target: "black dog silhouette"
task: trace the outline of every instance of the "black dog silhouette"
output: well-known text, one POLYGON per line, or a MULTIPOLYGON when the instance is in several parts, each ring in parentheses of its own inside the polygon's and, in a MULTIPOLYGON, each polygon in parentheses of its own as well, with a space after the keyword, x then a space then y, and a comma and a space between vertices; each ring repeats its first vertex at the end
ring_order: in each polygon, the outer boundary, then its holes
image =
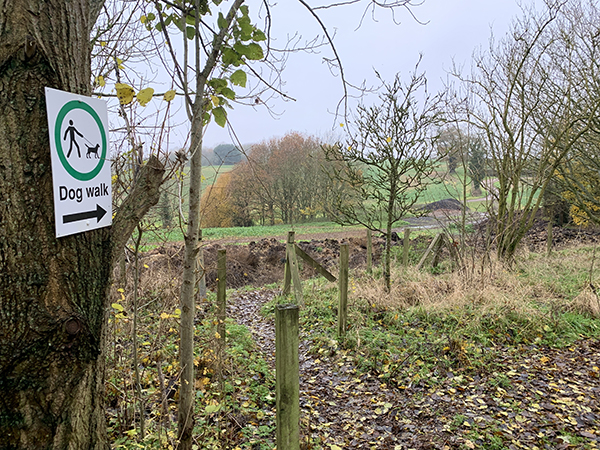
POLYGON ((98 143, 95 147, 91 147, 87 145, 86 144, 87 150, 87 152, 86 157, 89 158, 92 153, 94 154, 96 159, 100 158, 99 157, 98 152, 99 148, 99 144, 98 143))

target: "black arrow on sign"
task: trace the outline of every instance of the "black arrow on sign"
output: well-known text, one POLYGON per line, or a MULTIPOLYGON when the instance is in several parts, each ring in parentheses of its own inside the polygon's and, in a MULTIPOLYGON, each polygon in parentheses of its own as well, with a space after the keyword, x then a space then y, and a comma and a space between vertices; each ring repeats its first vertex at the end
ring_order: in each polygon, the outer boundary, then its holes
POLYGON ((63 224, 70 223, 93 218, 96 218, 98 222, 103 218, 106 212, 100 205, 96 205, 96 210, 66 215, 63 216, 63 224))

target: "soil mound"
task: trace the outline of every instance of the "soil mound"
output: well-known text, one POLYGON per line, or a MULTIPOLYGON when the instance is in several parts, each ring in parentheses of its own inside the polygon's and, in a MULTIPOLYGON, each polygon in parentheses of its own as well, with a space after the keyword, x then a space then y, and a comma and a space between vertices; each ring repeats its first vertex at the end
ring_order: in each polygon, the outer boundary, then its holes
MULTIPOLYGON (((459 201, 455 199, 449 198, 450 199, 445 199, 427 204, 422 209, 426 211, 433 212, 438 210, 457 211, 463 211, 464 205, 459 201)), ((468 206, 466 209, 469 210, 468 206)))
MULTIPOLYGON (((275 238, 267 238, 256 241, 252 241, 245 245, 235 245, 209 244, 204 249, 204 259, 207 287, 212 290, 216 289, 217 275, 217 264, 218 250, 226 249, 227 288, 238 288, 246 286, 253 286, 258 287, 278 282, 283 279, 286 254, 286 245, 275 238)), ((340 240, 328 239, 304 241, 297 242, 298 246, 336 277, 339 270, 338 265, 340 247, 340 240)), ((160 247, 144 255, 144 264, 151 269, 168 268, 180 273, 183 269, 183 243, 178 243, 167 246, 160 247)), ((366 237, 345 237, 341 242, 349 244, 349 265, 351 269, 366 265, 366 237)), ((384 240, 379 238, 373 238, 373 264, 379 264, 384 246, 384 240)), ((317 276, 317 272, 298 258, 300 269, 301 278, 305 279, 317 276)))

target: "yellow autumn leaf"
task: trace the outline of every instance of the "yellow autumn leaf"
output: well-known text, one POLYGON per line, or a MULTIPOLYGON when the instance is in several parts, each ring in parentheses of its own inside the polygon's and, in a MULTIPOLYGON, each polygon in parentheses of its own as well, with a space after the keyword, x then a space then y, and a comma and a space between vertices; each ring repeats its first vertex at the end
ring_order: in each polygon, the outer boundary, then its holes
POLYGON ((100 41, 100 46, 102 47, 104 47, 108 44, 104 41, 100 41))
POLYGON ((220 102, 220 100, 217 96, 211 95, 211 99, 214 106, 218 106, 220 102))
POLYGON ((386 139, 387 143, 390 143, 392 139, 390 138, 392 137, 387 137, 386 139))
POLYGON ((175 98, 175 90, 168 90, 164 95, 163 100, 169 102, 175 98))
POLYGON ((115 89, 117 93, 117 97, 122 105, 130 104, 133 100, 134 94, 134 90, 130 85, 119 83, 115 83, 115 89))
POLYGON ((149 87, 142 90, 138 92, 137 97, 138 101, 141 106, 146 106, 150 101, 151 100, 154 93, 154 89, 149 87))
POLYGON ((96 82, 100 87, 104 87, 106 83, 104 77, 100 75, 96 77, 96 82))
POLYGON ((140 17, 140 22, 142 23, 146 23, 147 19, 147 16, 144 15, 140 17))

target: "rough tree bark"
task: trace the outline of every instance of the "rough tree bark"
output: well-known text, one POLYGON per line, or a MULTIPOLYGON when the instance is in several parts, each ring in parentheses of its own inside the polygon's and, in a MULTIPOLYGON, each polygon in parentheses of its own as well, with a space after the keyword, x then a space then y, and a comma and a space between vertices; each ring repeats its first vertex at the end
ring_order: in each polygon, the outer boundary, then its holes
POLYGON ((165 170, 156 158, 150 160, 140 177, 140 184, 132 193, 137 199, 130 198, 114 217, 114 226, 62 238, 55 238, 50 156, 44 87, 50 87, 84 95, 90 93, 90 55, 89 34, 102 3, 97 0, 48 1, 32 0, 0 0, 0 449, 108 449, 102 400, 103 386, 103 334, 107 294, 114 257, 147 209, 158 201, 158 189, 165 170))

